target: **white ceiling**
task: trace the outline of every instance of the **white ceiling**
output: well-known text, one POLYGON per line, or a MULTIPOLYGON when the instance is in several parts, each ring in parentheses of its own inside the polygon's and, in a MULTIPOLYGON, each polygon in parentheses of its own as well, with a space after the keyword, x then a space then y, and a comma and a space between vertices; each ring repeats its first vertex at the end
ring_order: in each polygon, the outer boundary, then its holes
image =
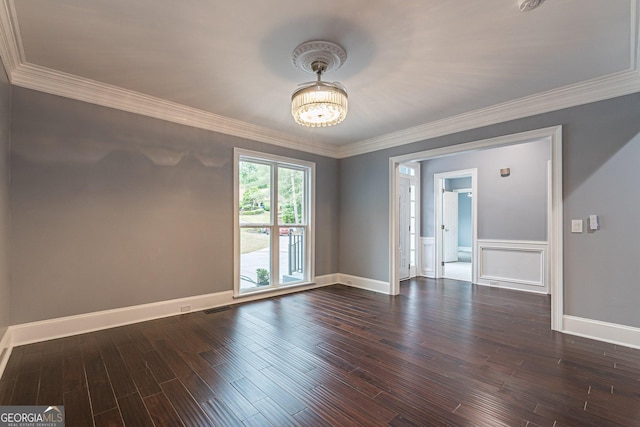
POLYGON ((3 0, 7 8, 0 10, 3 43, 0 52, 14 84, 263 141, 339 156, 413 141, 436 134, 536 113, 640 90, 638 67, 638 0, 547 0, 540 8, 522 14, 515 0, 351 0, 302 1, 298 0, 247 1, 243 0, 3 0), (290 54, 299 43, 321 38, 344 46, 349 57, 341 69, 324 77, 344 83, 349 93, 349 114, 344 122, 331 128, 309 129, 295 124, 290 114, 290 96, 297 84, 313 78, 293 67, 290 54))

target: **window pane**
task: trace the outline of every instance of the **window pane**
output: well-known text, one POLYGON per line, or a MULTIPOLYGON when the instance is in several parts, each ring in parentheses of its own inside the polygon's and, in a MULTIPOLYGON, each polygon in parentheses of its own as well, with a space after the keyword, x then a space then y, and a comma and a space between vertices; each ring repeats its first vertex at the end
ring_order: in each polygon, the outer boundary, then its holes
POLYGON ((271 166, 247 161, 239 161, 239 196, 240 224, 271 224, 271 219, 270 208, 271 204, 270 197, 271 166))
POLYGON ((304 188, 304 178, 305 174, 304 171, 280 167, 278 169, 278 207, 279 205, 278 220, 279 224, 305 224, 303 204, 305 199, 304 188))
POLYGON ((279 243, 280 249, 279 265, 281 277, 279 281, 283 284, 300 281, 304 280, 305 274, 305 228, 299 227, 295 228, 279 227, 280 240, 279 243))
POLYGON ((262 286, 266 286, 270 284, 270 263, 271 255, 270 240, 268 228, 256 228, 241 228, 240 249, 241 253, 240 266, 240 289, 254 288, 262 286))

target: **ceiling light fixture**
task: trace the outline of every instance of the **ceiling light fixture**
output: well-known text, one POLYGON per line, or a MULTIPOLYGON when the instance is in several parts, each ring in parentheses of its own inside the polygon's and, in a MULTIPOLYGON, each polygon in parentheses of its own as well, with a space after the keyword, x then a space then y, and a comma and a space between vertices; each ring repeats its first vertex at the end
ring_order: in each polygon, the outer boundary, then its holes
POLYGON ((337 82, 325 82, 321 80, 322 75, 327 72, 337 70, 346 60, 346 51, 336 44, 324 41, 310 41, 302 44, 295 48, 292 55, 293 64, 300 70, 317 75, 317 81, 302 83, 292 95, 291 108, 292 115, 297 124, 309 127, 323 127, 335 125, 343 121, 347 114, 348 106, 348 97, 346 89, 343 85, 337 82))

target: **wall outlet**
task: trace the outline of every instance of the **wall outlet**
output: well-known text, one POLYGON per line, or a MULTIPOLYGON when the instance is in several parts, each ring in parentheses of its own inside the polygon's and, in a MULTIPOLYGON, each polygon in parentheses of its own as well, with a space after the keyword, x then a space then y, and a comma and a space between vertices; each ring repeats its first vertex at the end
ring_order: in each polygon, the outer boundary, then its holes
POLYGON ((184 313, 192 311, 191 310, 191 305, 180 306, 180 312, 184 313))

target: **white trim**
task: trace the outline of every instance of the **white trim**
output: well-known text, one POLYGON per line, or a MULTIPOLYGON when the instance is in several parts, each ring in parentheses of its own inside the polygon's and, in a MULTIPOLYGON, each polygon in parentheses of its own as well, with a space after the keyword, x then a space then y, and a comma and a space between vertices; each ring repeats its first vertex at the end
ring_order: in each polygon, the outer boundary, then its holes
POLYGON ((640 91, 640 73, 635 69, 620 72, 532 95, 449 117, 410 128, 349 144, 338 149, 338 158, 345 158, 416 142, 477 128, 532 116, 562 109, 604 100, 635 93, 640 91))
POLYGON ((563 179, 562 146, 562 127, 558 126, 551 134, 551 173, 550 193, 551 207, 547 226, 548 256, 549 291, 552 297, 551 306, 551 329, 559 331, 562 329, 562 318, 564 314, 564 289, 563 230, 563 179))
MULTIPOLYGON (((316 164, 312 162, 255 151, 248 150, 235 147, 234 152, 234 239, 233 243, 234 257, 234 297, 240 297, 256 293, 270 292, 277 289, 293 286, 302 286, 311 284, 310 280, 315 277, 315 230, 316 164), (277 224, 277 218, 272 214, 278 210, 276 191, 277 175, 277 166, 291 166, 305 173, 305 205, 306 223, 298 226, 307 229, 304 252, 304 269, 306 282, 288 285, 279 284, 253 290, 247 289, 241 291, 240 284, 240 266, 241 260, 239 210, 239 170, 238 166, 241 158, 271 165, 274 169, 271 174, 270 193, 272 218, 270 223, 264 225, 270 227, 277 224)), ((279 258, 272 253, 270 270, 272 278, 279 277, 279 258)), ((278 233, 271 233, 271 247, 276 248, 278 243, 278 233)))
POLYGON ((366 290, 386 294, 390 294, 390 287, 388 282, 385 282, 367 278, 355 276, 339 273, 338 275, 339 279, 339 283, 348 286, 352 287, 366 290))
POLYGON ((562 317, 564 313, 563 298, 564 287, 563 276, 563 229, 562 168, 562 126, 555 126, 482 140, 408 154, 389 158, 389 274, 390 290, 399 290, 398 274, 396 270, 397 262, 394 249, 398 244, 396 226, 397 192, 396 185, 398 164, 429 159, 457 153, 473 151, 488 148, 511 145, 544 139, 548 139, 551 143, 552 177, 551 187, 552 191, 551 222, 548 226, 549 257, 551 304, 551 329, 562 331, 562 317))
POLYGON ((283 286, 276 288, 272 288, 246 293, 238 295, 233 297, 236 302, 246 302, 284 295, 305 291, 340 283, 338 273, 321 276, 317 276, 313 282, 307 283, 298 283, 291 285, 283 286))
POLYGON ((630 94, 640 92, 640 44, 638 40, 639 0, 630 1, 630 67, 626 70, 494 105, 338 147, 311 141, 271 129, 247 123, 135 92, 28 63, 21 51, 22 42, 14 11, 13 0, 2 0, 0 7, 0 54, 12 84, 34 90, 173 122, 279 146, 335 158, 343 158, 407 144, 458 132, 630 94))
POLYGON ((564 326, 562 332, 568 334, 624 346, 633 348, 640 349, 640 328, 617 324, 567 315, 563 316, 564 326))
POLYGON ((425 277, 434 278, 436 274, 435 267, 435 237, 420 237, 421 257, 421 275, 425 277))
POLYGON ((495 287, 514 289, 538 293, 549 293, 548 259, 548 243, 537 241, 504 240, 490 239, 479 239, 477 243, 476 257, 478 276, 477 284, 495 287), (516 274, 506 275, 488 275, 486 255, 487 251, 507 252, 511 254, 511 259, 503 262, 494 259, 495 265, 490 266, 499 269, 508 269, 514 266, 518 266, 516 274), (518 277, 518 272, 523 273, 532 268, 536 270, 536 280, 522 276, 518 277), (536 265, 531 265, 530 254, 537 254, 536 265))
POLYGON ((330 157, 336 157, 337 149, 329 144, 311 143, 305 139, 268 128, 241 121, 137 92, 79 77, 62 72, 27 63, 21 64, 13 70, 10 83, 21 87, 115 109, 142 115, 166 121, 221 133, 259 142, 330 157))
POLYGON ((215 293, 126 307, 95 312, 15 325, 10 327, 12 335, 12 346, 22 345, 115 327, 159 318, 182 314, 181 307, 191 305, 191 312, 226 305, 232 303, 232 290, 215 293))
POLYGON ((191 306, 190 312, 256 300, 317 288, 339 283, 338 273, 315 277, 315 283, 305 286, 292 287, 261 294, 254 294, 238 299, 233 299, 233 290, 225 291, 146 304, 89 313, 46 320, 10 326, 8 332, 3 340, 8 341, 12 347, 79 334, 181 314, 181 308, 187 305, 191 306))
POLYGON ((399 217, 398 219, 399 207, 398 189, 399 181, 399 164, 409 162, 416 159, 409 157, 404 161, 399 161, 394 158, 389 158, 389 249, 389 295, 399 295, 400 291, 400 277, 398 269, 400 264, 399 251, 395 249, 399 247, 399 217))
POLYGON ((13 2, 8 2, 5 0, 0 5, 0 55, 9 79, 11 82, 13 72, 24 60, 24 56, 20 47, 22 44, 21 39, 15 35, 20 33, 16 23, 13 2))
POLYGON ((11 354, 13 348, 11 344, 11 331, 10 327, 5 330, 3 335, 0 339, 0 378, 2 378, 3 373, 11 354))

